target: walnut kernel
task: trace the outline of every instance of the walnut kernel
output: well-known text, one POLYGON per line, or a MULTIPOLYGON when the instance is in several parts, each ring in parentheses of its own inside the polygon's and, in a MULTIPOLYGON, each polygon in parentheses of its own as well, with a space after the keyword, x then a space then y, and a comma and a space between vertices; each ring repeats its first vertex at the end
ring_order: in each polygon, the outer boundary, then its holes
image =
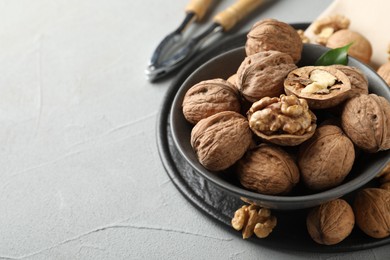
POLYGON ((271 215, 271 211, 268 209, 259 207, 255 205, 245 205, 238 209, 235 213, 232 219, 231 223, 233 228, 238 231, 242 230, 243 239, 246 239, 250 237, 254 234, 260 238, 264 238, 268 236, 272 231, 275 227, 277 223, 276 217, 271 215))
POLYGON ((274 97, 272 98, 266 97, 252 104, 252 106, 247 113, 250 127, 255 134, 261 138, 275 144, 289 146, 294 146, 299 144, 310 138, 313 135, 316 128, 316 116, 309 109, 306 100, 300 99, 293 95, 287 96, 282 94, 280 98, 274 97))

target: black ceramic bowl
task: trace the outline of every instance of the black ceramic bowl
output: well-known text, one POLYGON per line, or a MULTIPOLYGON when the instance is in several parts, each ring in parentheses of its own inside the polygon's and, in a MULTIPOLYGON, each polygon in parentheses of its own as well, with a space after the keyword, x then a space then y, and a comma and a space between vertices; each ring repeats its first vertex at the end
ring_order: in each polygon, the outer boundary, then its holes
MULTIPOLYGON (((190 138, 191 130, 193 126, 185 120, 182 111, 182 102, 185 94, 190 87, 203 80, 218 78, 222 78, 226 79, 237 71, 238 68, 245 57, 245 52, 244 47, 240 47, 222 54, 212 59, 204 64, 191 74, 182 85, 177 93, 173 102, 170 114, 171 129, 174 142, 178 150, 197 173, 202 175, 207 181, 211 182, 221 189, 246 201, 254 202, 258 205, 274 209, 287 210, 293 210, 315 206, 330 200, 341 197, 354 191, 370 182, 386 165, 390 160, 390 150, 373 154, 359 153, 355 160, 354 167, 341 185, 325 191, 314 193, 310 192, 301 184, 294 188, 293 192, 288 195, 265 195, 250 191, 242 187, 232 174, 226 173, 217 173, 211 172, 206 169, 199 163, 195 154, 190 144, 190 138)), ((360 68, 365 74, 369 81, 369 91, 390 100, 390 90, 386 84, 371 68, 350 57, 348 65, 360 68)), ((301 60, 297 67, 309 65, 313 65, 316 60, 325 52, 329 49, 319 45, 305 44, 303 50, 301 60)))

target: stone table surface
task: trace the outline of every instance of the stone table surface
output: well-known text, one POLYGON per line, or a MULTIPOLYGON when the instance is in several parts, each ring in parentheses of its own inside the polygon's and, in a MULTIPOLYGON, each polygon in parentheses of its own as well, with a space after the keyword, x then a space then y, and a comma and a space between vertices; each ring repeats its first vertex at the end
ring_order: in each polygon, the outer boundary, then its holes
MULTIPOLYGON (((312 254, 271 249, 243 240, 229 229, 217 224, 187 201, 175 187, 166 173, 160 160, 156 144, 156 122, 163 99, 174 78, 170 77, 155 83, 145 80, 144 69, 155 46, 166 34, 176 28, 183 18, 186 1, 134 0, 0 0, 0 7, 0 255, 0 259, 304 259, 384 259, 389 256, 390 245, 369 250, 338 254, 312 254)), ((239 25, 235 33, 246 32, 255 21, 264 18, 274 18, 290 23, 312 21, 330 4, 331 0, 281 0, 272 2, 239 25)), ((208 18, 235 1, 227 0, 216 3, 208 18)))

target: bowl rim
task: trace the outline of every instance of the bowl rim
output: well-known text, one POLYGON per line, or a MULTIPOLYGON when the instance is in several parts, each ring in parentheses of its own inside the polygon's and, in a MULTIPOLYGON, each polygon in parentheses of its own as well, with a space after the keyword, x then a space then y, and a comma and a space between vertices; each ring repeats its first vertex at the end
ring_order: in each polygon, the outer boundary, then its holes
MULTIPOLYGON (((309 194, 301 195, 269 195, 259 193, 239 187, 227 181, 220 178, 217 173, 213 173, 202 166, 199 162, 195 162, 189 157, 182 146, 177 132, 174 126, 176 120, 174 114, 174 108, 180 103, 180 107, 185 93, 189 87, 184 88, 189 80, 206 66, 219 60, 225 58, 226 55, 232 55, 243 51, 245 47, 241 46, 232 49, 218 55, 208 60, 191 73, 181 85, 174 97, 169 113, 170 126, 173 142, 180 154, 192 168, 195 172, 225 191, 248 200, 260 201, 266 204, 271 203, 284 204, 288 204, 294 209, 310 207, 319 204, 318 201, 326 201, 335 198, 341 197, 356 190, 371 181, 390 161, 390 153, 387 154, 386 163, 375 165, 375 170, 370 174, 362 174, 348 181, 330 189, 309 194), (301 206, 302 202, 307 206, 301 206)), ((383 79, 379 76, 373 68, 361 62, 354 58, 349 56, 349 60, 360 65, 373 72, 383 84, 387 85, 383 79)), ((305 43, 304 46, 310 46, 318 48, 324 48, 325 51, 330 48, 316 44, 305 43)), ((390 89, 385 90, 390 97, 390 89)))

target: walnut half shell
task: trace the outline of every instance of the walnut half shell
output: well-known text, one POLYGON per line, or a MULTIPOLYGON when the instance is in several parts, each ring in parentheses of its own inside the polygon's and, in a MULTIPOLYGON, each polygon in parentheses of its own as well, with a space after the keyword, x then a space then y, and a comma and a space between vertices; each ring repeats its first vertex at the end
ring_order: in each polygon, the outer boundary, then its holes
POLYGON ((311 109, 323 109, 336 106, 350 97, 351 87, 350 78, 341 71, 331 66, 305 66, 292 71, 289 74, 284 82, 284 89, 286 94, 290 95, 294 94, 300 98, 306 99, 311 109))
POLYGON ((272 143, 285 146, 294 146, 300 144, 311 137, 314 133, 316 128, 316 116, 309 109, 306 100, 300 99, 293 95, 289 96, 281 95, 280 98, 276 97, 266 97, 254 103, 247 113, 250 127, 255 134, 261 138, 272 143))

